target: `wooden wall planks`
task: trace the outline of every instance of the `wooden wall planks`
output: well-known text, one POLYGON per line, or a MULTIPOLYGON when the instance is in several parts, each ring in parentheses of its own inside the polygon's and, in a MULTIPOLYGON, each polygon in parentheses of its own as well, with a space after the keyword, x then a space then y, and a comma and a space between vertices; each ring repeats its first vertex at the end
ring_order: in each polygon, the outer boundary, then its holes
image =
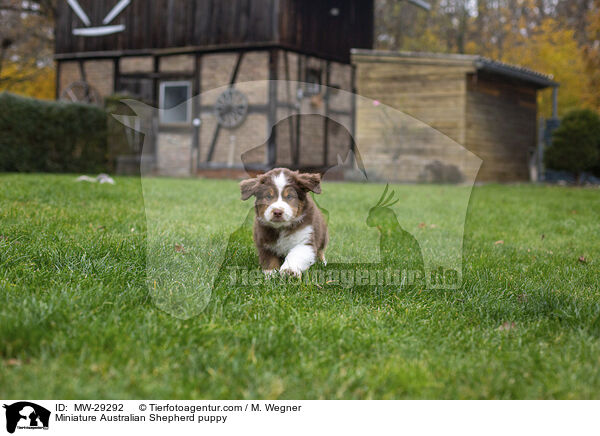
MULTIPOLYGON (((350 62, 350 48, 371 48, 373 44, 374 9, 373 0, 202 0, 134 0, 111 24, 125 24, 125 31, 100 37, 86 37, 72 35, 73 29, 85 26, 64 0, 59 0, 57 8, 55 53, 60 54, 102 51, 148 50, 182 47, 230 46, 238 44, 281 44, 305 53, 318 54, 332 59, 350 62), (330 11, 336 8, 340 11, 337 16, 330 11)), ((115 4, 113 0, 79 0, 80 5, 88 15, 93 26, 100 26, 104 18, 115 4)))

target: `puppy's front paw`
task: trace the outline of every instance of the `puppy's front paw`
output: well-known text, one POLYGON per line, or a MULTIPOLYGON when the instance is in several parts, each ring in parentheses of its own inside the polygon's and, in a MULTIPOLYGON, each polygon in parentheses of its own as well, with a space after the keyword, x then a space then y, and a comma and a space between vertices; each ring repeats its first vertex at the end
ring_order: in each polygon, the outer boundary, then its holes
POLYGON ((280 273, 283 274, 290 276, 301 278, 302 274, 302 270, 296 266, 284 263, 281 268, 280 273))
POLYGON ((298 277, 302 277, 302 272, 308 270, 312 264, 314 264, 316 256, 314 249, 308 245, 298 245, 289 252, 281 268, 281 272, 288 275, 292 275, 298 277))
POLYGON ((282 268, 281 273, 281 274, 293 277, 301 278, 302 276, 302 272, 298 270, 287 269, 283 270, 282 268))

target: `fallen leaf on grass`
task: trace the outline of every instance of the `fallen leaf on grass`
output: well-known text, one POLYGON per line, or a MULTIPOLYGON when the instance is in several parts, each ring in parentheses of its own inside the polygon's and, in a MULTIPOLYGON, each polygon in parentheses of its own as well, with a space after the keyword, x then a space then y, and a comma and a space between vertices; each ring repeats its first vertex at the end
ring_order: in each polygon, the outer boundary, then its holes
POLYGON ((422 223, 419 223, 418 227, 421 228, 421 229, 426 227, 426 224, 424 222, 420 222, 422 223))
POLYGON ((499 240, 495 242, 494 245, 500 245, 504 244, 504 240, 499 240))
POLYGON ((253 363, 255 364, 257 361, 255 353, 255 347, 254 343, 253 343, 248 353, 248 360, 253 363))
POLYGON ((521 293, 523 294, 519 294, 517 298, 520 303, 523 303, 527 301, 527 294, 525 293, 521 293))
POLYGON ((176 252, 184 253, 185 254, 186 252, 184 246, 181 244, 175 244, 174 247, 176 252))
POLYGON ((7 366, 19 366, 23 363, 21 361, 17 359, 12 358, 5 361, 5 362, 7 366))
POLYGON ((579 262, 582 263, 587 263, 587 259, 583 256, 580 256, 578 259, 579 262))
POLYGON ((517 327, 516 326, 515 322, 504 322, 498 329, 501 331, 508 331, 513 329, 517 327))

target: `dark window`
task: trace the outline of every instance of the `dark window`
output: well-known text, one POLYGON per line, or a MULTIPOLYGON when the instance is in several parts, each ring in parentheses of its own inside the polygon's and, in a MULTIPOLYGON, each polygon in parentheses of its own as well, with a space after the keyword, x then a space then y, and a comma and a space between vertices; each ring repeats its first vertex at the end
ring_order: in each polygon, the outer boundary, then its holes
POLYGON ((308 68, 306 71, 306 78, 305 82, 306 82, 304 93, 305 96, 312 96, 320 94, 321 90, 321 70, 314 68, 308 68))
POLYGON ((191 86, 190 82, 184 81, 178 81, 176 82, 163 82, 160 86, 160 95, 159 106, 162 110, 160 113, 160 122, 167 124, 174 124, 189 123, 191 120, 191 86))

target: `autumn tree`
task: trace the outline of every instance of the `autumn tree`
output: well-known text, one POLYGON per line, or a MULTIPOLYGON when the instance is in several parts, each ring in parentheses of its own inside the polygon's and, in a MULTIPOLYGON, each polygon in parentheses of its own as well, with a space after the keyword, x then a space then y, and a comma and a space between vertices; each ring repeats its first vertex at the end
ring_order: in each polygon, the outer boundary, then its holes
MULTIPOLYGON (((526 67, 551 75, 560 83, 559 115, 575 107, 590 107, 600 111, 600 0, 430 0, 432 9, 428 12, 419 9, 404 0, 376 0, 376 39, 378 47, 396 50, 426 51, 475 54, 526 67)), ((540 103, 541 114, 548 116, 551 110, 551 91, 541 92, 540 103)))
POLYGON ((54 67, 52 58, 54 35, 54 22, 56 10, 56 0, 40 0, 32 1, 10 0, 0 0, 0 90, 7 90, 40 97, 50 98, 54 97, 54 67))
MULTIPOLYGON (((499 59, 509 63, 522 65, 527 67, 553 76, 555 81, 560 82, 559 114, 564 114, 570 110, 585 106, 586 95, 589 85, 585 62, 573 29, 562 27, 556 18, 546 17, 542 22, 526 30, 522 28, 507 37, 507 43, 503 54, 499 59)), ((541 114, 547 117, 551 115, 551 89, 540 93, 539 105, 541 114)))
POLYGON ((584 58, 586 65, 586 72, 588 76, 588 85, 587 92, 585 96, 585 100, 588 106, 598 109, 600 108, 600 1, 590 10, 586 20, 586 33, 588 37, 588 42, 584 47, 584 58))

